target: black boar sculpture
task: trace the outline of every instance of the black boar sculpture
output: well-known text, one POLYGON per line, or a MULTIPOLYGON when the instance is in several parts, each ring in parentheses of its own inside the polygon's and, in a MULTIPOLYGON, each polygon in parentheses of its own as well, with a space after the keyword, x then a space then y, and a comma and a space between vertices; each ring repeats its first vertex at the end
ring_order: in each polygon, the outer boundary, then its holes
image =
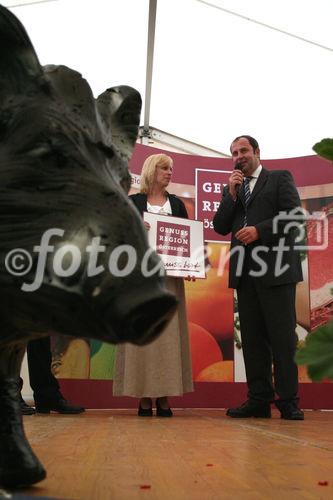
POLYGON ((114 343, 128 341, 143 345, 158 335, 172 315, 176 306, 175 298, 165 290, 163 277, 153 270, 159 268, 159 260, 155 252, 147 255, 148 243, 142 222, 126 196, 131 183, 127 166, 137 135, 141 105, 140 95, 134 89, 124 86, 108 89, 95 100, 89 86, 79 73, 63 66, 41 66, 24 27, 10 11, 0 5, 0 322, 0 487, 28 486, 43 479, 46 472, 29 445, 24 433, 18 400, 17 381, 27 341, 53 332, 80 337, 90 337, 114 343))

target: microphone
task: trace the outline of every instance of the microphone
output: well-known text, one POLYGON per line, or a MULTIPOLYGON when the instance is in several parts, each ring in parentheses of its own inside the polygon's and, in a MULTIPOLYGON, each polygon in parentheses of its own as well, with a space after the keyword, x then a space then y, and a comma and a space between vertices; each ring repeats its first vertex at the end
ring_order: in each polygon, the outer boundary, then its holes
MULTIPOLYGON (((238 161, 235 165, 234 170, 238 170, 242 171, 242 166, 241 162, 238 161)), ((239 192, 241 185, 242 184, 237 184, 235 188, 236 190, 237 197, 239 196, 239 192)))

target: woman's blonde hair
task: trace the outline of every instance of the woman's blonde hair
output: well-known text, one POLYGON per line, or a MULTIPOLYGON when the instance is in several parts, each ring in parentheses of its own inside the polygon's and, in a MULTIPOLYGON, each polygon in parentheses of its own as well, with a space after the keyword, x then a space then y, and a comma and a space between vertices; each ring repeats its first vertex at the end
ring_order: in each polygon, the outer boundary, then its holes
POLYGON ((146 158, 142 168, 140 180, 140 192, 148 195, 152 188, 154 181, 156 168, 158 165, 163 166, 165 165, 172 166, 173 162, 172 158, 165 154, 155 154, 146 158))

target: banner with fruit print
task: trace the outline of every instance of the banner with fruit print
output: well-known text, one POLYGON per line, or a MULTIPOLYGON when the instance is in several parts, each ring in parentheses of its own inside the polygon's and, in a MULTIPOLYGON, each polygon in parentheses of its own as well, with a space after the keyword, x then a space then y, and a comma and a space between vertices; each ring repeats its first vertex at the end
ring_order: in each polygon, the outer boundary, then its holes
MULTIPOLYGON (((240 401, 240 393, 246 397, 245 373, 242 352, 242 342, 237 310, 237 297, 233 290, 228 288, 228 254, 230 245, 227 237, 215 236, 211 222, 222 195, 222 191, 233 168, 232 159, 204 157, 164 151, 137 144, 130 164, 133 182, 130 194, 140 191, 140 174, 143 163, 148 155, 163 152, 174 158, 173 175, 168 191, 180 197, 185 204, 190 220, 200 220, 204 228, 204 244, 206 279, 185 282, 186 299, 195 392, 186 395, 186 407, 213 407, 230 406, 240 401)), ((263 166, 269 170, 286 169, 292 173, 304 208, 309 215, 306 222, 305 242, 301 252, 304 281, 297 285, 296 302, 297 325, 296 330, 299 346, 303 345, 308 334, 316 335, 316 328, 333 317, 333 168, 331 163, 315 156, 275 160, 262 160, 263 166), (317 241, 321 230, 317 228, 324 215, 327 220, 327 246, 317 241)), ((66 338, 62 341, 54 339, 54 370, 68 396, 78 391, 87 395, 86 407, 105 408, 131 406, 132 400, 112 397, 112 375, 115 352, 115 347, 101 342, 66 338)), ((301 389, 302 406, 308 408, 333 408, 333 395, 330 383, 311 383, 304 366, 299 366, 299 378, 301 389)), ((182 406, 182 402, 178 400, 177 405, 182 406)))

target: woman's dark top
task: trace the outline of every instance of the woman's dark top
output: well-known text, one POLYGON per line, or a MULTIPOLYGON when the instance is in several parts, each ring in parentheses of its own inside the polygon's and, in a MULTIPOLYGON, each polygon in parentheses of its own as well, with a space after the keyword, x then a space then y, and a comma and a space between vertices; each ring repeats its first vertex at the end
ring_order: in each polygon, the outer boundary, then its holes
MULTIPOLYGON (((180 217, 184 218, 188 218, 187 210, 184 204, 181 199, 176 196, 172 194, 166 193, 169 199, 171 207, 172 212, 172 216, 180 217)), ((128 196, 132 201, 142 216, 143 212, 147 211, 147 195, 142 193, 138 193, 136 194, 128 196)))

